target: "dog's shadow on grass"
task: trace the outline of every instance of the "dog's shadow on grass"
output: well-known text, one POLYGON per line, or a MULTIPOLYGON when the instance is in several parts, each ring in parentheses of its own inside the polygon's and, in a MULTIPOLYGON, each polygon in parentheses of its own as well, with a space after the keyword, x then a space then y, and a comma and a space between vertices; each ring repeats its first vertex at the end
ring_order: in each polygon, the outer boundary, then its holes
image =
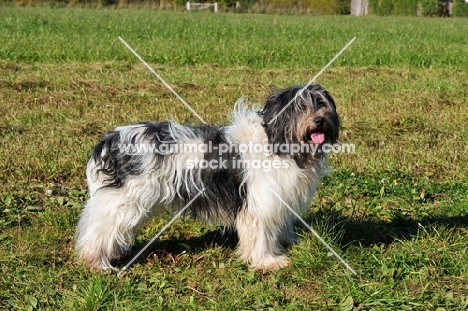
MULTIPOLYGON (((443 226, 449 228, 468 227, 468 216, 448 217, 431 217, 418 220, 407 217, 396 216, 389 222, 376 219, 356 219, 347 217, 336 211, 325 211, 303 218, 306 222, 310 224, 321 234, 330 234, 340 237, 334 241, 343 249, 351 245, 356 244, 366 247, 376 244, 390 244, 397 240, 409 240, 416 236, 421 226, 443 226)), ((237 233, 233 230, 214 229, 202 235, 183 239, 156 240, 148 245, 149 240, 139 242, 134 245, 130 253, 116 262, 116 266, 118 270, 130 263, 129 267, 144 262, 153 254, 160 255, 162 254, 173 258, 182 253, 196 254, 217 246, 234 250, 238 242, 237 233)), ((298 222, 295 229, 304 232, 309 231, 298 222)))
MULTIPOLYGON (((365 247, 377 244, 390 244, 397 240, 409 240, 415 237, 421 228, 436 227, 457 228, 468 227, 468 216, 444 217, 446 216, 434 217, 428 217, 417 219, 396 215, 389 221, 374 219, 349 218, 336 211, 327 211, 304 218, 306 222, 313 225, 315 224, 318 228, 338 237, 336 241, 343 249, 350 245, 358 244, 365 247)), ((308 229, 301 226, 304 231, 308 229)))
POLYGON ((191 237, 186 239, 178 239, 174 238, 167 240, 162 240, 157 239, 150 244, 151 240, 142 241, 135 244, 132 248, 130 253, 118 260, 115 264, 116 268, 121 269, 131 262, 130 267, 136 264, 145 262, 150 256, 154 254, 158 255, 163 254, 172 258, 176 258, 178 254, 186 253, 193 254, 202 253, 207 249, 217 246, 233 250, 236 246, 238 242, 237 233, 233 230, 224 230, 216 228, 200 236, 191 237))

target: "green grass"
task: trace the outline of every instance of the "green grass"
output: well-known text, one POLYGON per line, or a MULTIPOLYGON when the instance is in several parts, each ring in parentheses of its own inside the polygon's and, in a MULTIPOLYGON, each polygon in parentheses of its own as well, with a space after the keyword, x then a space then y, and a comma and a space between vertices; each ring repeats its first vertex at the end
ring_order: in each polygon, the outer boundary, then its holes
MULTIPOLYGON (((464 310, 468 305, 468 170, 466 113, 468 93, 466 20, 452 19, 292 16, 189 14, 135 10, 113 10, 1 8, 0 15, 0 309, 65 310, 186 310, 370 310, 464 310), (235 234, 222 235, 219 229, 187 219, 174 223, 146 257, 120 278, 112 274, 91 273, 75 261, 73 235, 81 207, 87 196, 84 169, 91 149, 105 131, 132 122, 173 118, 180 122, 197 122, 196 118, 139 63, 116 38, 121 35, 210 123, 227 124, 235 100, 244 95, 254 102, 261 102, 273 89, 307 81, 354 36, 359 38, 339 60, 318 79, 334 96, 343 122, 340 141, 356 144, 356 153, 331 156, 334 173, 325 179, 305 217, 359 273, 353 278, 307 230, 298 225, 299 241, 287 251, 292 265, 281 271, 266 273, 250 271, 234 258, 235 234)), ((171 217, 163 214, 152 221, 138 237, 138 247, 145 245, 171 217)))
POLYGON ((366 66, 420 68, 468 68, 468 64, 462 56, 466 54, 468 41, 465 31, 468 21, 464 19, 429 19, 406 17, 368 17, 357 19, 350 16, 297 16, 194 14, 167 12, 162 13, 144 9, 130 11, 109 9, 105 10, 64 9, 46 10, 34 8, 26 8, 20 11, 15 8, 2 8, 0 24, 0 59, 24 62, 98 62, 114 60, 121 60, 133 63, 139 62, 115 39, 120 35, 139 51, 149 62, 174 66, 216 64, 222 67, 243 66, 259 69, 290 69, 307 68, 325 65, 331 56, 355 36, 359 38, 351 50, 337 61, 337 65, 357 67, 366 66))

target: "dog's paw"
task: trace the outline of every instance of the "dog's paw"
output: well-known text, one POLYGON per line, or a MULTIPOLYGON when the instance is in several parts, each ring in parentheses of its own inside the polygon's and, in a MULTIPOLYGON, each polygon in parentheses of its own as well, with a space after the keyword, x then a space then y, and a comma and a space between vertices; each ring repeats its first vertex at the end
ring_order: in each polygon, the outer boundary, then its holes
POLYGON ((286 256, 274 256, 276 257, 271 257, 266 260, 255 265, 252 265, 251 268, 255 270, 268 271, 273 271, 281 269, 286 267, 289 265, 289 261, 286 256))

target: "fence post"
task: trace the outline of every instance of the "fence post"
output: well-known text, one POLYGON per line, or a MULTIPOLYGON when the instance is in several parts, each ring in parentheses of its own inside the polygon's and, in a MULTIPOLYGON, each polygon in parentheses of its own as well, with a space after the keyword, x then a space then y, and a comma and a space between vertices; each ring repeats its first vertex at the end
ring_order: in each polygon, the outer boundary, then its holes
POLYGON ((186 5, 187 11, 190 11, 190 2, 187 2, 186 5))

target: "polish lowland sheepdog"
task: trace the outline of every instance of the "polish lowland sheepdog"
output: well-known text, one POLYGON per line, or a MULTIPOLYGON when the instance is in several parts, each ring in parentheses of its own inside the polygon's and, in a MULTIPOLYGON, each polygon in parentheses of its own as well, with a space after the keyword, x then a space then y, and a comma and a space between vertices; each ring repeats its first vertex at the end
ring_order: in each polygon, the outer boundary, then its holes
POLYGON ((179 211, 198 195, 186 210, 187 214, 212 223, 236 229, 239 240, 237 251, 238 256, 253 269, 272 270, 284 267, 289 263, 282 247, 295 240, 293 228, 295 217, 277 195, 298 213, 306 209, 321 179, 327 172, 325 145, 337 143, 340 124, 334 101, 326 89, 319 85, 294 86, 275 92, 267 99, 263 109, 250 109, 241 99, 236 105, 231 125, 191 127, 181 125, 173 121, 143 123, 120 127, 107 133, 95 147, 86 169, 90 197, 83 210, 76 232, 76 248, 78 256, 91 268, 100 270, 113 269, 112 262, 130 251, 135 239, 136 231, 160 210, 170 206, 175 212, 179 211))

